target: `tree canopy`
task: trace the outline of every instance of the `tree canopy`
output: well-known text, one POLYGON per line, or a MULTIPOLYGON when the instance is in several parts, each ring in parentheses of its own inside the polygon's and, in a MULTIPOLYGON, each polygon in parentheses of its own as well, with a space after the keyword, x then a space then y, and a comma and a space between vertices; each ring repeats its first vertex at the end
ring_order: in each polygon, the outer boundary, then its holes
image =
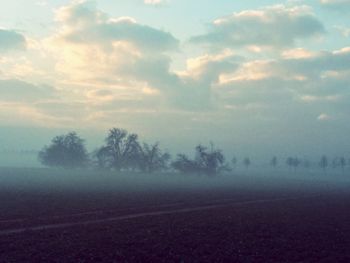
POLYGON ((72 168, 81 167, 85 166, 88 162, 88 154, 85 145, 84 140, 78 136, 75 132, 71 132, 64 135, 57 136, 53 138, 50 145, 45 147, 40 151, 38 156, 41 163, 46 166, 68 168, 72 168))

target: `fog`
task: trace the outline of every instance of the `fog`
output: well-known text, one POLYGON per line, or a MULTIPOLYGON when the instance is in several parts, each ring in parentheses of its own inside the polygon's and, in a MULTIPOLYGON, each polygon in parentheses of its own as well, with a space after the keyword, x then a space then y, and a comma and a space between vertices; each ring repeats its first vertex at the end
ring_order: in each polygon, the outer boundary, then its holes
MULTIPOLYGON (((212 141, 218 148, 222 149, 227 159, 234 157, 241 159, 247 156, 251 158, 256 165, 267 165, 273 156, 278 156, 284 163, 287 156, 297 156, 301 158, 306 158, 313 162, 317 163, 322 155, 326 155, 330 157, 343 156, 350 156, 349 145, 346 135, 338 136, 336 140, 334 136, 330 134, 321 134, 322 130, 313 134, 310 130, 307 135, 300 139, 297 134, 290 131, 286 131, 276 136, 269 133, 265 135, 257 133, 253 131, 248 131, 242 127, 238 127, 230 131, 226 130, 217 132, 205 130, 205 132, 199 130, 197 134, 190 132, 184 132, 174 133, 157 131, 129 130, 131 132, 136 132, 142 141, 151 142, 160 142, 161 146, 168 151, 174 156, 179 153, 193 154, 193 148, 199 144, 207 144, 212 141)), ((25 126, 21 127, 0 126, 0 133, 1 138, 0 145, 0 167, 8 166, 23 167, 39 167, 39 163, 36 154, 43 146, 48 144, 53 137, 59 134, 67 133, 72 130, 65 128, 29 127, 25 126)), ((95 127, 90 129, 75 129, 81 137, 86 140, 86 146, 89 152, 93 151, 102 144, 109 128, 103 128, 99 129, 95 127)), ((265 133, 266 130, 262 130, 258 133, 265 133)))
POLYGON ((256 191, 275 191, 287 194, 291 191, 324 190, 349 189, 350 183, 349 169, 344 172, 323 172, 318 169, 306 171, 288 171, 281 169, 270 170, 252 169, 237 169, 236 171, 213 177, 193 175, 184 175, 177 173, 166 173, 148 174, 128 172, 121 172, 89 170, 80 169, 74 170, 35 168, 0 168, 0 187, 2 192, 14 191, 19 194, 27 192, 63 193, 67 192, 86 193, 92 192, 99 193, 113 193, 154 192, 193 191, 209 190, 212 191, 229 190, 233 192, 237 190, 256 191))

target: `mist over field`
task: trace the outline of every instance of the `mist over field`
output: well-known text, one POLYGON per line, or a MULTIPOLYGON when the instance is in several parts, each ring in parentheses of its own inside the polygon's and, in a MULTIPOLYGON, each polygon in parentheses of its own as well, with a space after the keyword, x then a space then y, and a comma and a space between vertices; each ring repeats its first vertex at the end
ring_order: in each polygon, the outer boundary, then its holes
POLYGON ((220 1, 204 0, 13 0, 0 2, 0 262, 252 262, 350 262, 350 102, 350 0, 283 1, 277 0, 220 1))

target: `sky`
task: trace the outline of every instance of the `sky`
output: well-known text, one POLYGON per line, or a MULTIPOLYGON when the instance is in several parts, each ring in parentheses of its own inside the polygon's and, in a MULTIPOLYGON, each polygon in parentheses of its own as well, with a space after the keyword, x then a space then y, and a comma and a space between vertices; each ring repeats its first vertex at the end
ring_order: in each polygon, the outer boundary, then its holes
POLYGON ((40 149, 52 136, 74 130, 87 139, 90 149, 102 143, 109 128, 118 127, 140 134, 142 140, 151 142, 159 141, 171 151, 187 151, 197 144, 212 141, 231 154, 299 154, 310 155, 328 153, 341 155, 350 153, 350 83, 350 0, 275 1, 191 0, 98 0, 94 1, 44 0, 13 0, 1 2, 0 15, 0 149, 40 149))

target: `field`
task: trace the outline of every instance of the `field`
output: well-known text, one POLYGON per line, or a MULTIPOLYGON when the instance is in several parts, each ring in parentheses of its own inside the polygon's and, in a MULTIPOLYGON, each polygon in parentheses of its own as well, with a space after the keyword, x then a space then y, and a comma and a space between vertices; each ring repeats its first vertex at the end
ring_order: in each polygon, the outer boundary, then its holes
POLYGON ((43 169, 0 169, 0 262, 350 262, 350 182, 346 176, 334 178, 330 176, 308 178, 285 175, 227 175, 219 178, 191 177, 167 174, 153 176, 128 173, 116 174, 91 171, 55 171, 43 169))

